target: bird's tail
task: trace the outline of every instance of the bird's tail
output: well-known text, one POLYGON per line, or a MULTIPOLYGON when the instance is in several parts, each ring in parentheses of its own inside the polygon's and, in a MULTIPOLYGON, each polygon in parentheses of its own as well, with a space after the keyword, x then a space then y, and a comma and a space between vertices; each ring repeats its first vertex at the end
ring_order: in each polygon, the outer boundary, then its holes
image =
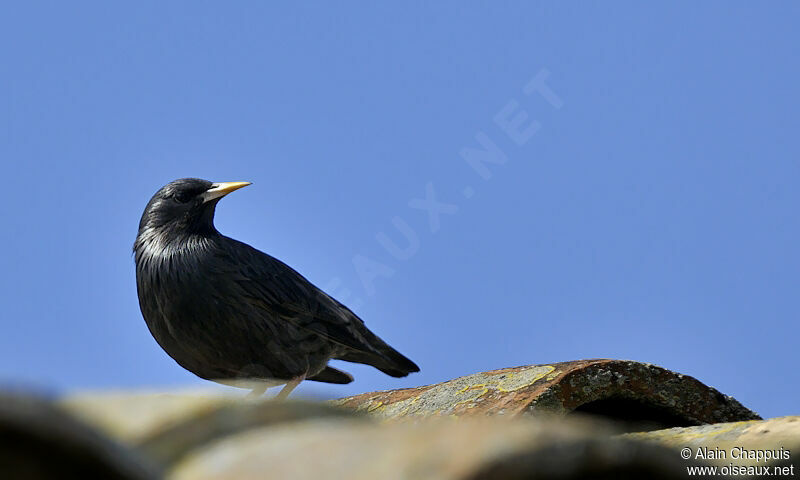
POLYGON ((400 353, 389 346, 384 344, 379 351, 370 352, 358 350, 349 350, 344 354, 336 358, 343 360, 370 365, 393 377, 404 377, 411 373, 419 371, 419 367, 412 361, 400 353))
POLYGON ((309 380, 337 384, 346 384, 353 381, 353 377, 348 373, 328 366, 319 373, 306 379, 309 380))

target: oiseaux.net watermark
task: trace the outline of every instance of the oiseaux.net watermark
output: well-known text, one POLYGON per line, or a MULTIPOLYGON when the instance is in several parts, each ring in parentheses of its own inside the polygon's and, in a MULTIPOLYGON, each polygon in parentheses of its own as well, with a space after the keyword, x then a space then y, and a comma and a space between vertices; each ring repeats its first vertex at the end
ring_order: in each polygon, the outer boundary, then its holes
POLYGON ((736 446, 725 448, 701 446, 702 447, 685 447, 680 450, 680 457, 685 460, 696 460, 704 462, 712 461, 716 465, 686 465, 688 476, 764 476, 791 477, 795 476, 794 465, 782 464, 791 460, 791 451, 783 447, 772 449, 755 449, 736 446), (782 463, 774 466, 775 461, 782 463))
MULTIPOLYGON (((541 129, 542 124, 531 115, 529 109, 545 107, 560 110, 564 105, 564 100, 549 84, 550 70, 543 68, 521 85, 519 93, 502 103, 489 120, 491 127, 477 130, 471 142, 458 149, 458 154, 464 165, 476 175, 478 181, 454 187, 461 195, 443 201, 433 181, 429 179, 419 191, 424 191, 424 198, 412 198, 405 202, 415 217, 421 214, 427 217, 427 229, 430 234, 437 234, 442 226, 441 217, 454 215, 461 211, 461 204, 473 198, 480 188, 479 183, 491 180, 495 173, 495 169, 508 163, 513 154, 513 150, 525 147, 541 129)), ((396 232, 379 231, 373 238, 389 257, 381 259, 358 253, 352 257, 352 266, 367 298, 376 294, 378 280, 392 278, 398 264, 412 259, 421 249, 421 235, 403 215, 395 215, 388 221, 396 232)), ((345 286, 341 277, 335 277, 322 285, 323 289, 356 311, 364 304, 364 298, 345 286)))

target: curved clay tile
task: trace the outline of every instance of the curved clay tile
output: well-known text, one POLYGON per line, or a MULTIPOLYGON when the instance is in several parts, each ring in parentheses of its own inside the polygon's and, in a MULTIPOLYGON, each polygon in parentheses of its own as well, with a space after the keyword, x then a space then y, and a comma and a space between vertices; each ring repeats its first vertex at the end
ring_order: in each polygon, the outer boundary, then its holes
POLYGON ((673 372, 654 365, 630 361, 595 359, 507 368, 474 374, 437 384, 414 388, 367 393, 335 401, 338 405, 368 412, 384 418, 417 417, 444 415, 460 416, 566 414, 576 412, 589 413, 611 418, 626 425, 628 431, 755 419, 761 418, 731 397, 727 396, 691 377, 673 372))

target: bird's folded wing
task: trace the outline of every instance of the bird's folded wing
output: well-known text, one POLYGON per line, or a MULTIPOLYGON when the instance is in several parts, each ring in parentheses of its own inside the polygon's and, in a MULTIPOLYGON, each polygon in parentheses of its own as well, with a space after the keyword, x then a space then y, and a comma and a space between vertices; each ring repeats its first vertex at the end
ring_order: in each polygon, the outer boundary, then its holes
POLYGON ((261 252, 255 251, 260 255, 249 258, 247 263, 248 267, 245 271, 240 271, 238 277, 239 285, 245 292, 249 302, 269 315, 280 318, 296 326, 321 336, 330 341, 355 350, 384 356, 372 346, 362 332, 367 332, 363 321, 343 305, 323 292, 286 264, 261 252))

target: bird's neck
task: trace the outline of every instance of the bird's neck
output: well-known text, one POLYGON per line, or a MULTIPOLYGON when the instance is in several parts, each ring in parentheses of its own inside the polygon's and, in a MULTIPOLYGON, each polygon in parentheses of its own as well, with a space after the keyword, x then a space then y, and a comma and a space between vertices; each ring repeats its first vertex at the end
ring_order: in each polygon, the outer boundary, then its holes
POLYGON ((210 231, 182 231, 178 232, 156 227, 158 228, 147 228, 140 232, 134 245, 134 252, 137 260, 144 258, 159 258, 179 256, 186 253, 202 251, 214 247, 220 235, 216 230, 210 231))

